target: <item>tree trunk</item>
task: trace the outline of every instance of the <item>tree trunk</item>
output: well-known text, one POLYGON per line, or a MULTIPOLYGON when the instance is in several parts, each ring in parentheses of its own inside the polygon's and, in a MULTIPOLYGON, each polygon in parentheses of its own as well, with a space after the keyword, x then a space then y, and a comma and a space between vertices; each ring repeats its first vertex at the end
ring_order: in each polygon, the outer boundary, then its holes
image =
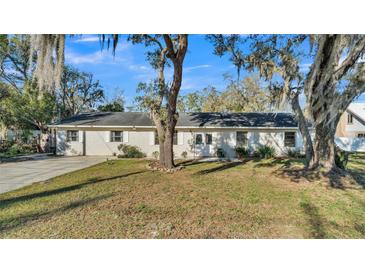
POLYGON ((326 171, 330 171, 336 169, 335 156, 335 150, 334 135, 329 132, 331 131, 327 128, 318 126, 316 128, 316 135, 314 143, 314 153, 310 162, 309 168, 316 168, 323 167, 326 171))
POLYGON ((313 149, 313 145, 308 126, 306 119, 299 104, 299 94, 296 94, 292 99, 292 108, 294 112, 298 122, 298 126, 302 136, 303 140, 305 154, 306 160, 306 168, 310 167, 310 163, 314 153, 313 149))
POLYGON ((159 138, 159 161, 161 166, 165 166, 165 159, 164 140, 161 138, 159 138))
POLYGON ((167 169, 171 169, 176 166, 174 164, 173 149, 173 136, 176 122, 173 120, 167 126, 163 126, 163 122, 161 119, 160 115, 156 113, 153 113, 152 116, 156 126, 159 142, 159 161, 161 166, 167 169))
POLYGON ((166 130, 165 136, 164 147, 164 154, 165 154, 164 158, 165 162, 164 163, 164 167, 168 169, 171 169, 175 167, 174 163, 173 154, 173 133, 171 133, 171 130, 166 130))

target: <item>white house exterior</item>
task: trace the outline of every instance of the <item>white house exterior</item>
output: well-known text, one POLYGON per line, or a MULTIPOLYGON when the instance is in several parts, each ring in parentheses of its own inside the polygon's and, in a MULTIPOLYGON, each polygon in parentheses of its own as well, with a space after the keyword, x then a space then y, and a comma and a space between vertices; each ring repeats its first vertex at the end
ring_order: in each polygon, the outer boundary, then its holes
MULTIPOLYGON (((174 143, 174 156, 179 159, 185 151, 188 158, 199 157, 208 157, 215 156, 217 148, 222 148, 229 158, 236 158, 235 147, 242 146, 254 150, 263 145, 269 145, 275 148, 277 155, 282 155, 289 149, 303 150, 302 139, 293 115, 289 113, 181 113, 177 122, 174 143)), ((119 154, 118 147, 121 143, 139 147, 148 157, 152 157, 154 152, 160 150, 157 141, 155 127, 147 113, 129 112, 119 112, 107 113, 84 113, 50 126, 56 139, 56 154, 61 155, 108 155, 119 154)))

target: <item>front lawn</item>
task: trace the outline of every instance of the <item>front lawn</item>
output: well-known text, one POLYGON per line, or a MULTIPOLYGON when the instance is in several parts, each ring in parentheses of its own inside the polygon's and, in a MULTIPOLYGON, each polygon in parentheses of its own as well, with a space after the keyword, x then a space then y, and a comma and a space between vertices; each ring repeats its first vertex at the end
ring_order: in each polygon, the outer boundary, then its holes
POLYGON ((338 188, 330 187, 328 182, 321 178, 302 178, 283 173, 281 169, 296 165, 301 166, 300 161, 290 160, 251 160, 243 162, 198 163, 194 162, 186 163, 186 168, 174 174, 166 174, 146 170, 146 160, 119 160, 106 162, 92 167, 55 178, 49 182, 36 184, 16 191, 0 195, 0 238, 7 238, 365 238, 365 192, 362 186, 365 163, 365 155, 356 155, 352 158, 350 165, 357 182, 338 188))

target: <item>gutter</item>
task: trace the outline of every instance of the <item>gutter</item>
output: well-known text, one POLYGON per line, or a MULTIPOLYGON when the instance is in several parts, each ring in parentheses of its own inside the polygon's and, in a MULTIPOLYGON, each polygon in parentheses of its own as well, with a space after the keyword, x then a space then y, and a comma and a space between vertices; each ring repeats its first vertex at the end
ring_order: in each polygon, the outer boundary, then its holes
MULTIPOLYGON (((266 129, 287 130, 297 130, 300 128, 296 127, 227 127, 205 126, 189 126, 191 127, 183 126, 177 126, 174 128, 179 129, 266 129)), ((156 129, 156 127, 154 126, 123 126, 117 125, 119 126, 105 126, 83 125, 69 125, 66 124, 62 125, 48 125, 49 128, 118 128, 147 129, 156 129)))

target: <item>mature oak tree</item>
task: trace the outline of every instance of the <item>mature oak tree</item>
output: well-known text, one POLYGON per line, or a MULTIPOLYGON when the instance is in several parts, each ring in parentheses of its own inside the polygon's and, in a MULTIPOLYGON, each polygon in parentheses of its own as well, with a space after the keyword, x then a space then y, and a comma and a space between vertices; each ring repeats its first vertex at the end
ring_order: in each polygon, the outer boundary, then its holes
MULTIPOLYGON (((312 169, 322 167, 329 171, 336 169, 335 158, 335 146, 334 137, 337 124, 341 115, 355 98, 364 92, 365 84, 364 63, 360 61, 365 49, 365 35, 264 35, 260 36, 254 35, 244 41, 249 50, 244 57, 245 68, 249 70, 258 69, 262 77, 274 81, 272 88, 274 99, 285 99, 290 102, 299 122, 299 127, 304 140, 307 160, 307 167, 312 169), (310 41, 312 51, 306 53, 308 57, 314 51, 313 59, 308 73, 305 75, 299 71, 301 47, 305 41, 310 41), (312 120, 315 131, 314 145, 310 137, 307 124, 298 99, 303 90, 306 98, 307 112, 312 120), (275 75, 282 77, 280 82, 275 81, 275 75)), ((219 43, 222 39, 216 39, 219 43)))
POLYGON ((82 72, 74 68, 65 65, 61 80, 59 92, 57 93, 57 97, 59 104, 59 108, 61 116, 60 118, 65 118, 81 113, 79 112, 89 111, 96 108, 96 104, 104 100, 104 91, 99 81, 94 79, 93 75, 89 73, 82 72))
POLYGON ((148 47, 154 48, 147 52, 147 59, 158 74, 157 79, 149 84, 142 83, 138 89, 144 91, 144 95, 138 98, 142 105, 149 110, 156 127, 159 140, 159 146, 160 150, 159 157, 160 164, 163 168, 170 169, 174 168, 173 149, 173 138, 178 117, 177 108, 177 100, 182 82, 183 64, 188 45, 188 35, 183 34, 175 35, 163 34, 165 35, 133 35, 128 38, 134 43, 141 43, 148 47), (171 65, 173 70, 173 75, 170 83, 167 82, 165 76, 165 67, 171 65))
POLYGON ((334 138, 336 127, 341 116, 353 100, 365 91, 365 65, 361 58, 365 51, 365 35, 318 35, 312 37, 312 44, 316 49, 313 63, 305 80, 305 84, 304 89, 307 101, 309 113, 314 121, 315 132, 314 147, 314 152, 311 163, 311 168, 322 166, 328 170, 332 170, 336 168, 335 161, 335 147, 334 138))
MULTIPOLYGON (((164 34, 162 35, 132 35, 128 38, 134 43, 142 43, 148 46, 156 46, 155 50, 147 53, 147 58, 159 74, 156 82, 157 92, 151 101, 146 97, 152 118, 156 126, 160 142, 160 163, 163 168, 170 169, 174 167, 173 152, 173 136, 178 116, 177 111, 177 100, 182 81, 183 64, 188 45, 188 35, 183 34, 175 35, 164 34), (165 79, 165 68, 168 64, 170 61, 173 69, 173 75, 171 83, 167 83, 165 79)), ((36 64, 35 77, 37 78, 39 86, 47 90, 60 86, 64 60, 65 35, 59 34, 55 35, 32 35, 31 44, 31 56, 37 55, 36 64)), ((102 44, 107 43, 109 47, 112 40, 114 53, 119 40, 119 35, 101 35, 102 44)))
POLYGON ((228 81, 228 85, 221 91, 212 86, 207 87, 195 92, 189 93, 179 98, 179 110, 185 112, 244 112, 267 111, 271 109, 272 107, 270 103, 270 94, 268 89, 263 87, 260 83, 260 78, 256 75, 245 76, 243 80, 237 82, 232 80, 231 77, 226 77, 228 81))
POLYGON ((250 52, 246 58, 246 66, 249 71, 258 70, 261 76, 270 81, 270 89, 272 94, 271 98, 273 103, 280 107, 286 103, 289 103, 298 122, 298 126, 302 136, 306 159, 306 166, 309 167, 313 154, 313 145, 308 126, 308 122, 304 115, 304 112, 299 103, 299 97, 303 92, 303 81, 304 75, 300 69, 300 59, 304 53, 298 49, 307 36, 299 35, 286 36, 270 35, 255 35, 251 37, 250 52))

